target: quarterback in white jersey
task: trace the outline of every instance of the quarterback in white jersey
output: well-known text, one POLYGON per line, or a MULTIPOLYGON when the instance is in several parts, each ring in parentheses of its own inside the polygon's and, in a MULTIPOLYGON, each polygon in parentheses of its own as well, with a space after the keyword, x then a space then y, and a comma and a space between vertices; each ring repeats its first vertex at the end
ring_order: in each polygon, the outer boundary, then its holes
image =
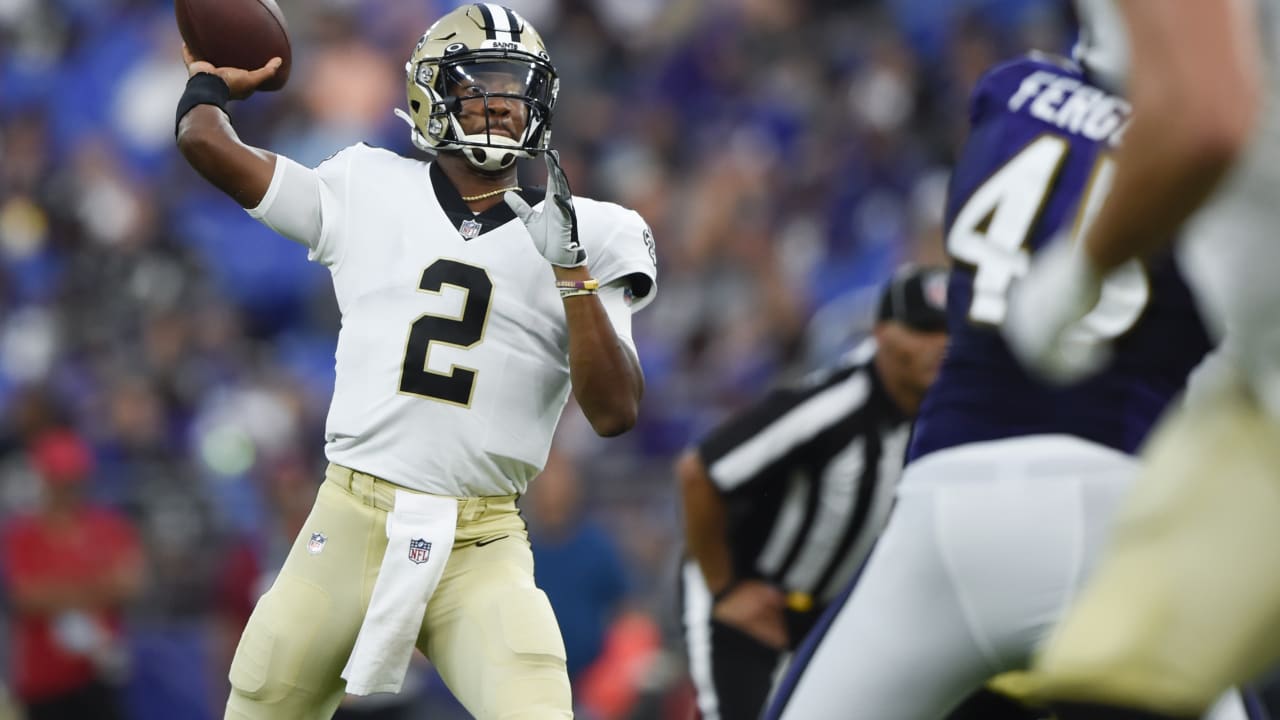
POLYGON ((308 257, 330 269, 342 318, 336 357, 336 384, 325 431, 328 468, 314 507, 276 581, 255 607, 231 667, 227 718, 330 718, 345 693, 399 692, 414 647, 424 652, 469 712, 480 718, 570 718, 572 711, 564 648, 549 602, 534 583, 532 557, 515 501, 542 467, 570 391, 595 431, 608 437, 633 426, 644 383, 630 331, 630 314, 652 300, 656 289, 656 248, 645 222, 633 210, 573 196, 549 137, 559 80, 540 35, 518 14, 497 4, 476 3, 453 10, 427 29, 406 65, 407 119, 414 144, 436 158, 420 161, 361 144, 344 149, 313 169, 239 141, 226 113, 227 100, 245 98, 280 66, 277 59, 254 71, 215 67, 185 54, 191 78, 178 108, 178 146, 192 166, 268 226, 308 248, 308 257), (519 187, 516 158, 543 156, 549 173, 546 192, 519 187))
MULTIPOLYGON (((1006 333, 1026 364, 1068 380, 1087 374, 1088 365, 1071 363, 1063 345, 1098 300, 1101 285, 1113 269, 1180 234, 1179 253, 1201 309, 1219 335, 1219 347, 1192 379, 1185 404, 1170 416, 1145 451, 1143 469, 1095 574, 1041 653, 1031 683, 1037 695, 1052 702, 1060 718, 1181 718, 1197 716, 1223 687, 1255 678, 1280 655, 1280 576, 1272 556, 1280 537, 1280 422, 1280 248, 1276 236, 1280 191, 1280 5, 1273 0, 1205 0, 1187 3, 1158 0, 1119 1, 1115 35, 1127 39, 1130 60, 1116 74, 1128 79, 1135 112, 1116 163, 1112 192, 1079 246, 1041 255, 1013 298, 1006 333)), ((1110 10, 1111 0, 1079 1, 1087 10, 1110 10)))
MULTIPOLYGON (((569 330, 552 271, 505 204, 474 217, 439 167, 365 145, 347 147, 313 171, 280 157, 267 196, 250 213, 286 236, 308 245, 312 259, 330 268, 343 321, 336 354, 336 383, 326 429, 326 454, 332 462, 359 469, 413 490, 452 496, 520 494, 546 460, 555 426, 570 392, 569 330), (490 215, 511 218, 500 225, 490 215)), ((574 198, 580 237, 617 338, 631 354, 630 313, 651 300, 654 269, 647 226, 636 213, 610 203, 574 198)))

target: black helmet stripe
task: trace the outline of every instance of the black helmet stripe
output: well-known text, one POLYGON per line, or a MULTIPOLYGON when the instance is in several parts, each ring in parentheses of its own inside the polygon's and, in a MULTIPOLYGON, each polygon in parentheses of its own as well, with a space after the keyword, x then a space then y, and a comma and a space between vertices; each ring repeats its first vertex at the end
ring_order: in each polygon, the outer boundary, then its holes
POLYGON ((509 23, 509 31, 512 41, 517 43, 521 42, 521 24, 517 15, 511 9, 504 6, 502 8, 506 15, 509 23))
POLYGON ((490 3, 478 3, 477 5, 484 19, 486 38, 492 40, 497 39, 498 33, 506 33, 513 42, 519 43, 521 39, 521 23, 518 16, 507 7, 490 3))
POLYGON ((484 27, 486 34, 486 39, 492 40, 496 39, 496 29, 495 20, 489 5, 485 3, 477 3, 476 6, 482 14, 484 22, 484 27))

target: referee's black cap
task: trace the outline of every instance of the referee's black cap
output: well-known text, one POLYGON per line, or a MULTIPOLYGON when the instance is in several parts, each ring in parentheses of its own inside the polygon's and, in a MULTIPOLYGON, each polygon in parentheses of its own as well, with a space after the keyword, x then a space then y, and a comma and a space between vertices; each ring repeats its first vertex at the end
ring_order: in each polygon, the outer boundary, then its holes
POLYGON ((925 332, 941 332, 947 330, 946 313, 946 303, 948 271, 942 267, 906 265, 899 268, 884 289, 877 314, 877 321, 895 321, 915 330, 925 332))

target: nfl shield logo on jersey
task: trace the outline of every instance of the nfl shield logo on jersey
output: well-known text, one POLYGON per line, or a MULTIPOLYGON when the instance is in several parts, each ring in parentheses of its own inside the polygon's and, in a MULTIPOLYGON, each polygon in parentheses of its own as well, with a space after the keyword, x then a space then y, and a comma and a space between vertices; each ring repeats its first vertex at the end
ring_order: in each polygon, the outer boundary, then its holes
POLYGON ((462 237, 467 240, 473 239, 479 235, 482 228, 481 223, 471 219, 467 219, 462 222, 459 227, 459 232, 462 237))
POLYGON ((311 534, 307 547, 309 553, 315 555, 320 553, 324 548, 327 538, 323 533, 316 532, 311 534))
POLYGON ((412 539, 410 542, 409 559, 416 564, 426 563, 429 558, 431 547, 431 543, 423 539, 412 539))

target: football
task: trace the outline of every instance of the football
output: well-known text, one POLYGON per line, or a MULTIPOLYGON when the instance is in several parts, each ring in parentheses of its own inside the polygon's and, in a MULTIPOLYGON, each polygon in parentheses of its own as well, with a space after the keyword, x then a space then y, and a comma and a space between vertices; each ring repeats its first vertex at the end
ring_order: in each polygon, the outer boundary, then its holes
POLYGON ((283 60, 275 75, 260 86, 259 90, 272 91, 281 89, 287 81, 291 65, 291 47, 284 18, 275 0, 175 0, 175 14, 180 34, 193 56, 219 67, 234 67, 249 70, 259 69, 275 56, 283 60))

